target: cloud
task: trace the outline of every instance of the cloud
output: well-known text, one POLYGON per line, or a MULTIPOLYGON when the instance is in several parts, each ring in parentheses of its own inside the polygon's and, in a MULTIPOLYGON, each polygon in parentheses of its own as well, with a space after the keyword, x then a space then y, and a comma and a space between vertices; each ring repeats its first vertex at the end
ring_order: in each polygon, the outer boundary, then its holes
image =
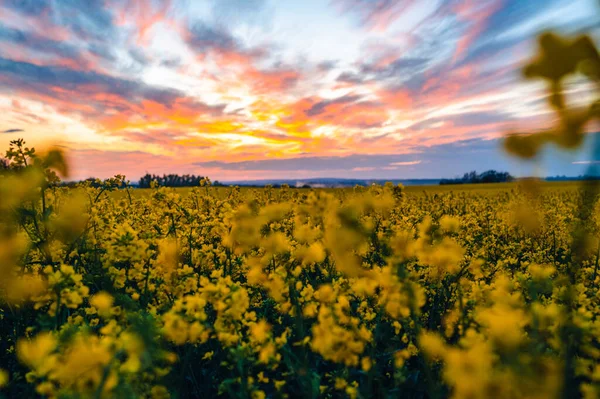
POLYGON ((243 41, 233 35, 224 25, 210 24, 198 20, 187 31, 185 37, 186 42, 195 52, 199 60, 205 61, 211 59, 215 61, 218 67, 214 72, 222 80, 227 73, 233 73, 234 77, 232 84, 237 86, 241 85, 250 87, 252 91, 258 94, 273 92, 281 92, 293 88, 300 79, 302 75, 298 68, 272 62, 270 66, 265 66, 271 54, 271 50, 268 45, 249 47, 243 41))
POLYGON ((416 165, 421 163, 421 160, 416 160, 414 161, 410 161, 396 162, 390 163, 390 166, 407 166, 416 165))
POLYGON ((323 100, 315 102, 309 109, 304 112, 307 116, 311 117, 325 113, 327 107, 330 106, 351 104, 356 102, 361 99, 361 96, 351 95, 339 97, 331 100, 323 100))
POLYGON ((416 131, 430 132, 439 130, 451 133, 452 129, 468 128, 471 127, 479 130, 483 133, 490 128, 496 129, 498 124, 508 125, 512 118, 508 115, 502 112, 495 110, 475 111, 468 109, 454 111, 457 113, 428 118, 409 127, 411 130, 416 131))
POLYGON ((430 146, 416 145, 408 149, 406 154, 381 154, 373 155, 353 154, 345 156, 309 156, 296 158, 255 160, 236 162, 217 161, 199 162, 193 164, 203 169, 210 169, 229 174, 235 172, 248 175, 271 170, 280 172, 283 176, 301 171, 306 175, 326 177, 400 178, 430 178, 453 177, 474 169, 481 170, 493 169, 504 170, 510 167, 509 159, 496 150, 501 144, 496 140, 471 139, 450 143, 430 146), (456 162, 458 156, 462 161, 456 162))
POLYGON ((105 7, 105 2, 99 1, 74 2, 66 0, 55 1, 49 0, 22 1, 17 0, 6 0, 0 6, 6 7, 6 12, 12 12, 12 23, 25 22, 39 34, 44 34, 56 40, 58 38, 65 39, 72 37, 87 41, 102 41, 114 32, 113 17, 109 7, 105 7))
POLYGON ((239 25, 243 23, 255 25, 268 25, 273 16, 273 10, 270 6, 269 1, 265 0, 217 0, 212 2, 212 14, 216 21, 222 23, 239 25))
POLYGON ((333 0, 331 3, 344 13, 352 13, 357 16, 360 24, 374 30, 384 30, 390 26, 394 21, 415 2, 412 0, 406 0, 402 1, 394 0, 333 0))
POLYGON ((22 129, 15 128, 13 129, 9 129, 2 131, 0 132, 2 133, 7 133, 5 134, 14 133, 24 132, 24 130, 22 129))
POLYGON ((362 155, 357 154, 341 157, 330 156, 326 157, 308 157, 284 159, 275 159, 235 162, 212 161, 208 162, 199 162, 195 163, 196 166, 205 167, 214 167, 226 170, 251 171, 254 170, 271 170, 273 169, 285 171, 301 170, 326 172, 331 171, 350 170, 358 168, 370 168, 371 171, 375 168, 386 166, 394 162, 403 162, 412 156, 406 155, 396 155, 392 154, 376 155, 362 155))
POLYGON ((596 164, 600 164, 600 161, 598 160, 588 160, 584 161, 574 161, 571 163, 577 165, 581 164, 585 165, 596 164))
POLYGON ((407 80, 414 75, 425 71, 432 59, 424 57, 419 58, 403 57, 396 52, 392 57, 398 57, 390 61, 382 63, 381 60, 368 64, 368 63, 361 65, 360 70, 361 75, 368 75, 379 81, 383 81, 391 78, 407 80))
POLYGON ((46 102, 56 107, 62 112, 77 112, 114 130, 125 128, 136 124, 132 122, 137 118, 139 124, 156 121, 190 123, 203 115, 218 115, 223 113, 224 105, 208 105, 187 97, 177 90, 153 87, 139 81, 123 79, 88 71, 77 71, 61 67, 38 66, 28 63, 18 62, 0 58, 0 92, 8 90, 46 102), (83 96, 86 100, 82 103, 83 96))
POLYGON ((64 132, 77 149, 99 146, 103 150, 80 158, 108 167, 111 162, 136 171, 142 166, 124 160, 129 149, 133 160, 143 163, 157 162, 160 167, 190 170, 195 159, 219 163, 210 166, 212 173, 265 175, 279 173, 316 175, 321 173, 390 176, 395 174, 436 173, 462 174, 478 162, 482 165, 509 165, 494 140, 510 127, 544 126, 545 98, 539 87, 522 85, 518 67, 531 46, 531 35, 548 24, 569 5, 568 20, 558 28, 575 27, 588 13, 583 0, 518 1, 512 0, 454 1, 334 0, 330 2, 288 3, 269 0, 213 0, 209 2, 141 0, 110 0, 79 2, 68 0, 0 0, 0 111, 5 119, 4 129, 19 125, 32 137, 43 138, 50 131, 64 132), (334 37, 341 38, 334 52, 322 44, 334 37))
POLYGON ((339 82, 354 84, 360 84, 370 79, 365 77, 359 73, 349 72, 350 71, 345 71, 338 75, 337 79, 335 79, 339 82))
POLYGON ((180 173, 186 170, 190 170, 189 166, 179 164, 171 157, 163 155, 155 155, 140 151, 111 151, 91 149, 72 149, 66 153, 71 164, 72 164, 75 175, 70 177, 74 179, 84 179, 89 177, 106 178, 119 174, 127 173, 127 177, 133 181, 144 175, 147 172, 161 174, 176 170, 180 173))
POLYGON ((216 49, 225 52, 243 52, 244 50, 242 45, 227 31, 224 28, 212 26, 202 22, 195 22, 188 32, 186 39, 187 43, 195 50, 200 53, 216 49))
MULTIPOLYGON (((134 180, 146 173, 204 173, 220 180, 237 180, 263 178, 290 178, 315 177, 403 179, 418 178, 449 178, 461 175, 472 170, 480 172, 491 169, 507 171, 517 176, 529 176, 537 172, 529 165, 525 165, 511 158, 497 150, 500 145, 498 140, 469 139, 451 143, 429 146, 415 146, 412 153, 368 155, 354 154, 346 156, 309 156, 286 159, 267 159, 233 162, 219 161, 189 162, 174 155, 156 155, 138 151, 73 150, 69 152, 77 173, 76 179, 92 176, 107 177, 127 169, 129 178, 134 180)), ((567 157, 559 155, 554 149, 548 149, 547 156, 543 161, 543 175, 578 175, 585 172, 583 165, 572 162, 573 157, 582 157, 585 153, 584 149, 567 157)), ((585 139, 592 140, 591 136, 585 139)))
POLYGON ((487 0, 479 2, 458 2, 446 1, 436 2, 432 10, 425 11, 428 6, 411 2, 352 0, 333 0, 333 5, 343 12, 358 16, 362 24, 368 28, 378 25, 387 27, 397 20, 415 24, 406 33, 399 24, 400 40, 393 40, 388 38, 373 40, 365 45, 363 58, 356 71, 345 71, 338 76, 338 81, 347 87, 368 83, 381 85, 388 90, 392 87, 400 88, 409 93, 414 106, 425 107, 450 102, 462 95, 471 95, 486 90, 514 85, 521 79, 517 69, 521 60, 517 56, 519 49, 523 49, 535 31, 545 26, 550 19, 541 17, 549 12, 550 8, 566 4, 567 0, 553 0, 548 4, 539 0, 525 2, 516 0, 487 0))
POLYGON ((60 66, 67 67, 78 70, 85 70, 100 69, 100 63, 103 57, 107 58, 111 56, 107 53, 100 55, 100 50, 96 52, 64 41, 53 40, 46 37, 42 34, 15 29, 0 25, 0 50, 4 57, 10 57, 12 60, 33 63, 37 65, 54 66, 60 66))
POLYGON ((112 7, 118 10, 116 18, 116 25, 124 26, 133 25, 134 33, 132 37, 138 45, 145 46, 148 44, 149 34, 156 25, 162 23, 174 23, 172 19, 169 15, 173 8, 174 4, 174 0, 162 0, 159 2, 139 0, 127 0, 122 4, 117 4, 112 7))
POLYGON ((332 99, 325 99, 318 97, 309 97, 301 99, 296 102, 289 107, 289 115, 283 118, 279 126, 283 127, 287 125, 301 126, 306 129, 326 125, 354 128, 367 129, 380 126, 388 119, 388 111, 384 105, 380 102, 363 100, 361 96, 351 95, 347 95, 332 99))
POLYGON ((177 140, 180 133, 175 132, 166 130, 153 130, 149 132, 143 132, 134 130, 132 131, 120 131, 118 134, 119 136, 124 138, 129 141, 146 144, 154 144, 168 146, 173 144, 177 140))
POLYGON ((283 67, 261 70, 253 67, 249 67, 239 75, 242 81, 247 80, 252 88, 258 93, 271 92, 281 92, 293 88, 298 82, 301 77, 300 72, 290 68, 283 67))
POLYGON ((351 169, 352 172, 370 172, 376 170, 376 168, 374 167, 356 167, 351 169))

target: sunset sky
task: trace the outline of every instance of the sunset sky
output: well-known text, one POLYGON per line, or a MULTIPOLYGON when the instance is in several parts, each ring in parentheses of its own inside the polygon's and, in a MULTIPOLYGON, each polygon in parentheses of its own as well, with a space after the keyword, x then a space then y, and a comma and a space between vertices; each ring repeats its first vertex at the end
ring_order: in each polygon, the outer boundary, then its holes
MULTIPOLYGON (((73 179, 111 176, 120 172, 135 181, 145 173, 196 173, 220 180, 327 177, 370 178, 425 178, 452 177, 470 170, 503 169, 516 174, 577 175, 589 164, 598 160, 585 153, 563 154, 549 148, 541 168, 522 164, 504 155, 496 140, 511 129, 531 131, 545 127, 552 121, 540 83, 522 81, 518 69, 535 49, 535 34, 550 27, 569 34, 591 26, 598 28, 600 13, 597 0, 196 0, 149 1, 137 0, 0 0, 0 151, 4 152, 10 140, 21 137, 38 147, 52 142, 66 148, 74 167, 73 179)), ((567 85, 570 100, 586 103, 590 87, 575 79, 567 85)), ((597 40, 599 30, 591 32, 597 40)))

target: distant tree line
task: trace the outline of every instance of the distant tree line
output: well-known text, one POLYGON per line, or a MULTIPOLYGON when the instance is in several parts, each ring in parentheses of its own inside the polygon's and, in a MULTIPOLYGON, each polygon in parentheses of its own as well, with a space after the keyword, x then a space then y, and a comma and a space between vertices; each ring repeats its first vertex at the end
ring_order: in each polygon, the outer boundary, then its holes
POLYGON ((572 181, 593 180, 600 180, 600 176, 596 175, 589 175, 584 175, 574 176, 570 176, 560 175, 547 177, 545 180, 548 181, 572 181))
POLYGON ((488 183, 494 183, 507 182, 514 181, 514 177, 507 172, 499 172, 495 170, 489 170, 479 174, 475 171, 473 171, 466 173, 461 177, 453 179, 441 179, 439 185, 458 184, 465 184, 488 183))
MULTIPOLYGON (((209 178, 206 177, 186 174, 182 175, 174 174, 165 174, 161 175, 147 174, 140 178, 139 183, 139 188, 147 188, 151 187, 151 182, 156 181, 159 186, 170 187, 192 187, 200 185, 201 180, 209 178)), ((210 184, 216 186, 222 186, 220 182, 216 181, 210 184)))

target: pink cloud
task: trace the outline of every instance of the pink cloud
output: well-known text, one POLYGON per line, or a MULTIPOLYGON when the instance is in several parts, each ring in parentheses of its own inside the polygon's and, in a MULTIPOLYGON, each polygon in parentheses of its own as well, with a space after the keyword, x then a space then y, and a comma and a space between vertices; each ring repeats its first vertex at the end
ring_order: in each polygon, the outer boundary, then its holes
POLYGON ((457 45, 453 58, 453 63, 465 55, 467 50, 478 36, 484 31, 488 19, 501 7, 504 0, 489 0, 485 1, 473 0, 467 0, 456 4, 454 10, 457 16, 460 20, 468 22, 470 25, 466 32, 460 39, 457 45))
POLYGON ((384 31, 402 15, 409 8, 417 2, 413 0, 398 1, 394 0, 378 0, 374 1, 368 0, 332 0, 332 3, 338 7, 338 9, 344 13, 353 12, 358 14, 362 24, 368 28, 375 31, 384 31))

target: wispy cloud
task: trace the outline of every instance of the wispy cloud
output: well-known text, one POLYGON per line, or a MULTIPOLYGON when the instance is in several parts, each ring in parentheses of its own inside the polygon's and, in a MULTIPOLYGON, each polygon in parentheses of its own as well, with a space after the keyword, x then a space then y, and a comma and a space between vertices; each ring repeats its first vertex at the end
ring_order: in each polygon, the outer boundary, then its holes
POLYGON ((398 162, 394 162, 390 163, 390 166, 405 166, 416 165, 421 163, 421 160, 418 160, 414 161, 410 161, 398 162))
POLYGON ((249 0, 169 1, 115 0, 81 2, 0 0, 0 133, 20 133, 14 126, 24 129, 33 143, 50 140, 55 133, 78 153, 78 163, 86 173, 101 167, 134 175, 154 164, 174 172, 204 168, 216 174, 250 173, 259 176, 280 173, 316 175, 325 173, 381 176, 402 173, 444 174, 452 160, 459 171, 472 168, 471 161, 458 154, 463 151, 486 165, 489 160, 503 160, 494 140, 510 127, 543 126, 546 121, 543 95, 537 86, 523 85, 518 70, 537 31, 552 26, 568 31, 588 23, 594 11, 586 0, 488 0, 462 3, 451 0, 332 0, 328 2, 249 0), (569 11, 566 21, 553 23, 568 5, 569 11), (444 161, 434 161, 433 153, 444 161))
POLYGON ((600 161, 598 160, 586 160, 584 161, 575 161, 571 163, 577 165, 581 164, 584 165, 596 164, 600 164, 600 161))

